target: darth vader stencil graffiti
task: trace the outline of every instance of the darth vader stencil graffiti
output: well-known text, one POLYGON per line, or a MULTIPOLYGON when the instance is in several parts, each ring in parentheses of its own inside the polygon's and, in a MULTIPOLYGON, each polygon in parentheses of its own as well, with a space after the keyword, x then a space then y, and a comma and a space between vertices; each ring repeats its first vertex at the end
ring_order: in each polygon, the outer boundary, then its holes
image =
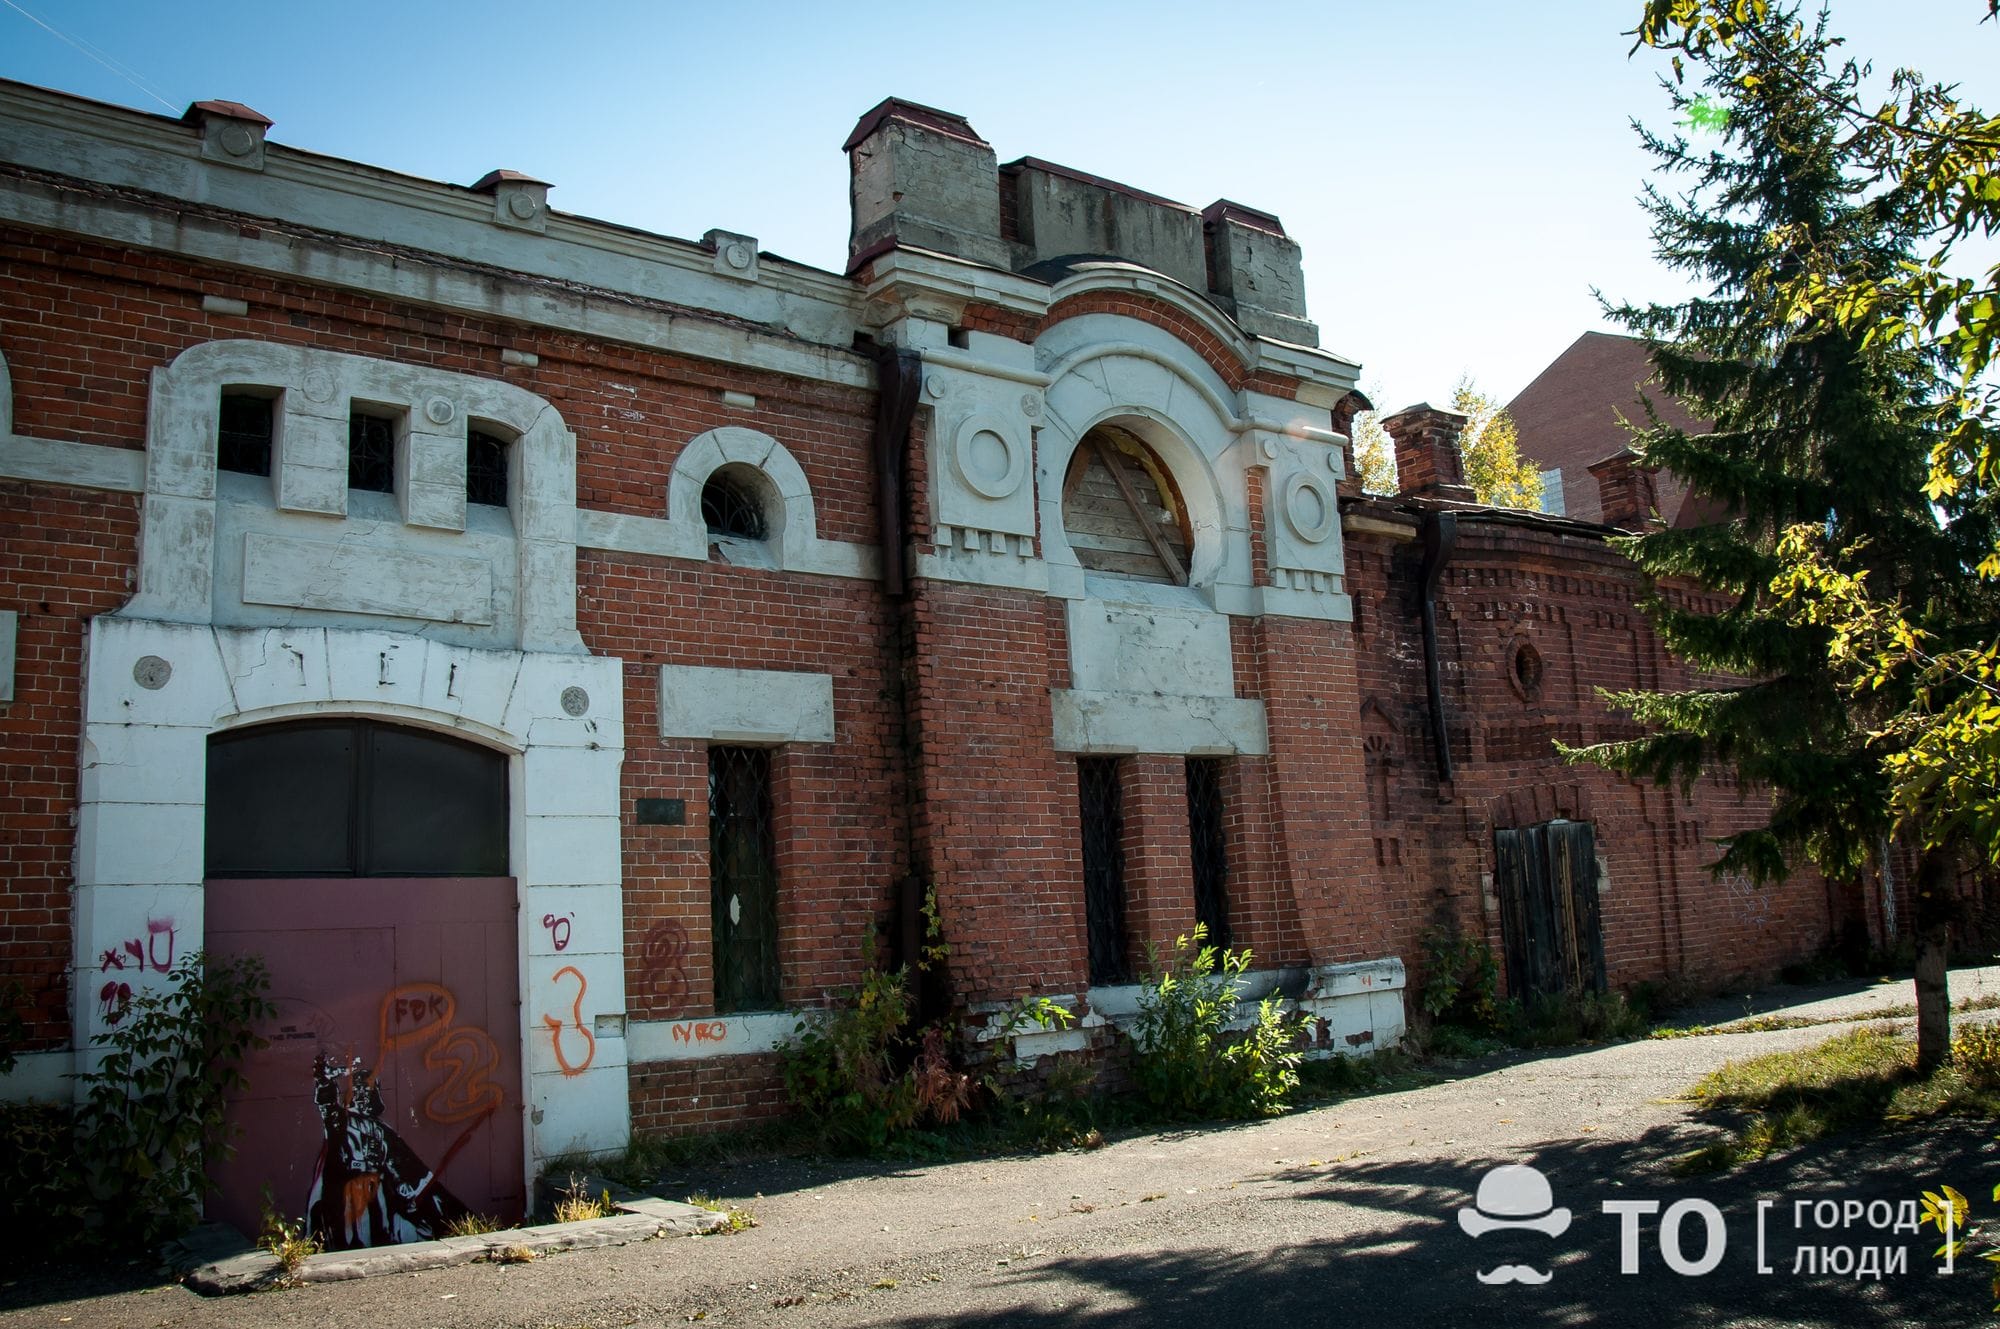
POLYGON ((435 1168, 428 1167, 402 1138, 383 1121, 383 1101, 377 1080, 357 1059, 341 1068, 322 1057, 314 1059, 315 1101, 325 1134, 314 1172, 307 1208, 308 1232, 333 1251, 441 1238, 453 1222, 466 1216, 468 1208, 443 1185, 438 1174, 465 1140, 463 1135, 435 1168))

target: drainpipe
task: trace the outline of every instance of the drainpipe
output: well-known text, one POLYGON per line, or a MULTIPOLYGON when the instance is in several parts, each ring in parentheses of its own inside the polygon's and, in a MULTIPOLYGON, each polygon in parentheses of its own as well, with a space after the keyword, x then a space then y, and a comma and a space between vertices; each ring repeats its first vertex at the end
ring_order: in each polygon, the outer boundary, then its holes
POLYGON ((1442 694, 1435 603, 1436 591, 1455 544, 1457 532, 1456 513, 1432 510, 1425 513, 1421 530, 1423 557, 1421 572, 1421 615, 1428 700, 1439 782, 1450 782, 1454 777, 1442 694))
MULTIPOLYGON (((898 883, 895 902, 894 962, 916 972, 924 936, 925 875, 917 862, 914 830, 922 801, 919 726, 914 693, 916 639, 908 591, 905 465, 922 379, 922 355, 908 348, 877 344, 871 348, 878 374, 874 437, 880 542, 884 592, 890 603, 887 651, 892 746, 900 759, 903 799, 900 833, 907 871, 898 883)), ((919 1021, 937 1014, 946 1000, 940 975, 925 973, 914 987, 919 1021)))

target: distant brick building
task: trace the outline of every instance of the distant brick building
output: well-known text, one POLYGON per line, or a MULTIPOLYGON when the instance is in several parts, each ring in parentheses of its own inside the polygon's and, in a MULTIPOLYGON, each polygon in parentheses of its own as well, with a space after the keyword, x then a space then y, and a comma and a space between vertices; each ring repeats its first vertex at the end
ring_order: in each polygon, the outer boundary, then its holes
MULTIPOLYGON (((1276 218, 1225 200, 1201 211, 1028 157, 1004 166, 964 119, 891 99, 852 132, 852 260, 839 274, 774 259, 743 234, 665 239, 551 211, 546 183, 495 170, 467 188, 412 179, 267 143, 265 119, 236 103, 200 102, 178 121, 0 84, 0 506, 0 968, 37 1002, 34 1042, 7 1091, 56 1095, 124 1001, 194 949, 262 955, 282 1004, 240 1115, 253 1132, 221 1202, 236 1217, 258 1183, 301 1194, 324 1130, 395 1128, 474 1207, 506 1208, 549 1156, 782 1109, 774 1052, 806 1009, 856 979, 870 928, 908 950, 927 893, 949 950, 949 993, 978 1055, 1032 1058, 1090 1045, 1132 1011, 1142 949, 1202 922, 1255 951, 1257 976, 1318 1018, 1323 1048, 1363 1051, 1398 1041, 1420 934, 1451 922, 1493 942, 1517 991, 1768 972, 1823 945, 1838 920, 1816 879, 1759 892, 1707 875, 1708 840, 1755 816, 1755 794, 1707 783, 1690 799, 1559 763, 1550 745, 1625 733, 1593 689, 1671 683, 1679 674, 1632 606, 1637 578, 1592 522, 1478 508, 1458 480, 1457 417, 1425 409, 1390 417, 1409 491, 1366 499, 1346 479, 1356 365, 1316 348, 1296 248, 1276 218), (1030 992, 1072 1002, 1078 1028, 1009 1037, 981 1018, 1030 992)), ((1610 526, 1641 521, 1614 466, 1610 526)), ((423 1231, 415 1212, 375 1215, 376 1230, 423 1231)))
MULTIPOLYGON (((1543 473, 1544 510, 1590 522, 1604 520, 1593 466, 1628 449, 1627 423, 1646 425, 1645 401, 1650 399, 1661 422, 1693 432, 1705 432, 1709 425, 1691 416, 1681 403, 1659 387, 1646 345, 1641 339, 1598 332, 1583 333, 1507 405, 1518 428, 1520 452, 1543 473)), ((1697 497, 1692 502, 1684 482, 1670 473, 1653 477, 1652 508, 1666 524, 1684 526, 1703 520, 1710 509, 1697 497)))

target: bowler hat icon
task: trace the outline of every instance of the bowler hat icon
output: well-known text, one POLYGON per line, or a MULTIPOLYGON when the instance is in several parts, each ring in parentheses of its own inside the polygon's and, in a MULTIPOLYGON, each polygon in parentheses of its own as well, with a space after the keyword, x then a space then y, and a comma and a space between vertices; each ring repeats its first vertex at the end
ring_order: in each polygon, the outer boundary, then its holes
POLYGON ((1479 1182, 1474 1207, 1458 1209, 1458 1221, 1466 1233, 1475 1238, 1499 1229, 1524 1228, 1539 1231, 1552 1238, 1561 1234, 1569 1227, 1572 1215, 1568 1207, 1553 1207, 1550 1184, 1538 1169, 1525 1165, 1500 1165, 1488 1171, 1479 1182))

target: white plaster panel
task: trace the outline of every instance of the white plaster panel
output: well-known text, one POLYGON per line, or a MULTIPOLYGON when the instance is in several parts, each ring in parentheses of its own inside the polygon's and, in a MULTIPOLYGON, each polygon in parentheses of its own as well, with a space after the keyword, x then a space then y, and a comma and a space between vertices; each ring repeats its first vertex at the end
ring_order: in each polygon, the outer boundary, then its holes
POLYGON ((521 665, 521 655, 510 651, 469 649, 425 640, 417 705, 427 711, 480 719, 496 727, 505 714, 521 665))
POLYGON ((1110 604, 1097 599, 1073 600, 1067 606, 1071 675, 1074 688, 1086 692, 1118 692, 1231 698, 1235 696, 1229 624, 1226 616, 1202 609, 1110 604))
POLYGON ((530 1081, 529 1150, 537 1161, 573 1153, 589 1154, 616 1153, 627 1146, 630 1130, 629 1085, 623 1064, 569 1078, 555 1072, 535 1074, 530 1081))
POLYGON ((1383 959, 1319 967, 1312 972, 1312 990, 1314 996, 1334 997, 1403 989, 1406 983, 1406 972, 1400 958, 1391 956, 1383 959))
POLYGON ((544 653, 523 655, 505 714, 497 728, 525 737, 529 744, 563 747, 623 748, 622 662, 615 657, 557 655, 544 653), (571 686, 582 690, 586 698, 582 715, 573 717, 563 710, 563 696, 571 686))
POLYGON ((75 1054, 68 1051, 16 1052, 13 1070, 0 1074, 0 1101, 57 1105, 71 1102, 75 1093, 74 1081, 69 1078, 77 1069, 75 1054))
MULTIPOLYGON (((233 711, 249 712, 326 700, 332 695, 330 683, 329 634, 319 627, 284 630, 219 632, 213 638, 233 694, 233 711)), ((334 640, 348 640, 345 634, 335 634, 334 640)))
MULTIPOLYGON (((924 398, 932 407, 932 427, 928 430, 929 474, 936 522, 951 526, 1032 536, 1035 528, 1033 433, 1042 411, 1041 395, 1012 375, 979 373, 964 352, 957 352, 950 365, 927 361, 924 367, 924 398)), ((995 370, 1009 369, 1011 365, 996 364, 995 370)))
POLYGON ((16 683, 18 626, 18 610, 0 610, 0 704, 10 703, 15 699, 16 683))
POLYGON ((676 666, 660 667, 659 720, 661 737, 746 742, 833 742, 835 734, 832 679, 827 674, 676 666))
POLYGON ((134 450, 68 441, 35 439, 9 433, 4 421, 0 421, 0 478, 123 492, 143 492, 145 485, 145 454, 134 450))
POLYGON ((680 1021, 635 1021, 627 1029, 628 1056, 633 1064, 667 1061, 696 1060, 767 1053, 786 1045, 794 1037, 803 1013, 794 1011, 754 1013, 697 1017, 680 1021))
POLYGON ((583 652, 583 647, 575 626, 576 582, 574 545, 570 542, 523 538, 518 542, 520 643, 523 650, 551 652, 583 652))
MULTIPOLYGON (((521 909, 528 955, 555 961, 555 967, 585 954, 622 955, 623 942, 622 903, 617 883, 591 885, 535 885, 524 888, 521 909)), ((609 1009, 622 1010, 622 1000, 609 1009)), ((602 996, 594 986, 590 995, 602 996)))
POLYGON ((128 986, 132 994, 166 989, 173 964, 190 952, 200 949, 204 926, 202 889, 198 884, 171 885, 114 885, 80 884, 76 890, 74 955, 78 1027, 73 1041, 80 1055, 88 1055, 91 1039, 108 1028, 105 1017, 109 1006, 117 1001, 116 985, 128 986), (106 984, 114 986, 107 999, 106 984))
POLYGON ((147 492, 141 506, 140 561, 138 593, 122 612, 137 617, 147 617, 183 622, 206 622, 210 614, 212 595, 212 556, 215 526, 213 500, 147 492))
POLYGON ((616 750, 593 750, 585 748, 533 749, 523 756, 522 795, 523 810, 530 815, 593 815, 620 807, 620 753, 616 750))
POLYGON ((295 608, 360 613, 436 621, 485 624, 493 622, 492 568, 485 560, 342 542, 309 541, 252 533, 245 536, 242 597, 246 602, 295 608))
POLYGON ((211 629, 186 624, 153 622, 102 615, 90 620, 85 710, 86 724, 210 725, 216 716, 232 708, 231 694, 211 629), (172 672, 162 687, 142 688, 134 676, 135 664, 150 654, 168 663, 172 672))
POLYGON ((524 1052, 531 1074, 562 1073, 565 1065, 579 1078, 583 1072, 626 1064, 625 1038, 608 1038, 599 1033, 596 1016, 624 1014, 623 951, 577 953, 573 950, 560 954, 529 953, 524 964, 524 1010, 530 1019, 524 1052))
POLYGON ((414 708, 422 704, 428 645, 421 637, 378 631, 343 632, 335 630, 326 632, 329 699, 374 704, 391 704, 414 708))
POLYGON ((524 817, 522 851, 516 855, 515 875, 529 885, 587 885, 620 881, 619 819, 615 816, 553 816, 529 814, 524 817))
POLYGON ((279 509, 330 516, 345 515, 348 485, 348 419, 343 400, 337 419, 329 413, 336 408, 331 394, 316 404, 300 391, 286 391, 273 446, 272 477, 279 509))
POLYGON ((99 724, 88 726, 82 752, 79 793, 81 803, 204 804, 203 784, 189 779, 188 772, 205 770, 207 728, 99 724))
POLYGON ((204 809, 200 802, 165 804, 82 804, 78 810, 77 879, 80 884, 165 884, 200 882, 204 873, 204 809))
POLYGON ((1376 1047, 1392 1046, 1400 1042, 1404 1036, 1406 1027, 1404 998, 1402 992, 1378 991, 1369 996, 1369 1017, 1376 1047))
POLYGON ((1260 701, 1233 698, 1173 697, 1146 694, 1052 689, 1053 741, 1057 751, 1108 754, 1146 753, 1172 755, 1269 755, 1269 740, 1265 708, 1260 701))

